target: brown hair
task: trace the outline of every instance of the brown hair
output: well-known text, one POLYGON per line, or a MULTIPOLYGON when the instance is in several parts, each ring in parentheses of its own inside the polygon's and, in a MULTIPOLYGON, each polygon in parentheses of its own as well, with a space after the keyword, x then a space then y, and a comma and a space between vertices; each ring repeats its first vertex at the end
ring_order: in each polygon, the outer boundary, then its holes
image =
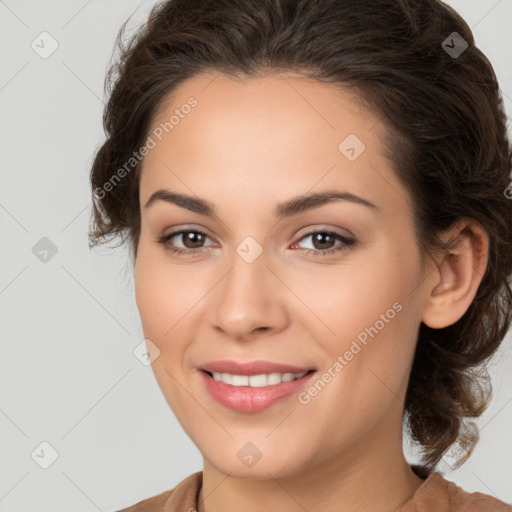
POLYGON ((107 140, 97 152, 90 174, 93 204, 90 247, 120 235, 123 242, 129 238, 132 256, 136 258, 140 227, 139 182, 141 163, 132 162, 133 172, 125 165, 144 144, 155 114, 177 85, 205 70, 244 78, 263 73, 289 71, 354 90, 363 104, 383 119, 386 130, 386 151, 413 202, 417 241, 424 255, 441 244, 437 236, 462 217, 477 219, 488 233, 490 241, 488 266, 473 302, 460 320, 444 329, 432 329, 422 323, 405 402, 406 425, 411 438, 422 446, 422 462, 433 467, 456 440, 464 450, 459 464, 468 458, 478 438, 477 428, 468 418, 479 416, 487 407, 491 394, 490 381, 484 364, 496 351, 507 332, 512 316, 512 294, 509 283, 512 270, 512 202, 508 198, 512 151, 506 130, 506 117, 495 73, 486 56, 476 47, 471 30, 458 13, 439 0, 172 0, 155 5, 146 24, 124 44, 125 24, 117 37, 119 56, 111 66, 106 81, 110 97, 103 116, 107 140), (120 180, 118 170, 125 167, 120 180))

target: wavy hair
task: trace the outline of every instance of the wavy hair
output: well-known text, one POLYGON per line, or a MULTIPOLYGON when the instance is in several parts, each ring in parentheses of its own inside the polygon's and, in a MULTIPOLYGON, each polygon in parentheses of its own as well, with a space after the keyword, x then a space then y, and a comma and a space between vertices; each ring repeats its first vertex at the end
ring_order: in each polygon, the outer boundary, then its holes
POLYGON ((455 324, 439 330, 420 324, 417 346, 404 406, 404 423, 411 438, 421 446, 422 463, 433 467, 456 441, 462 449, 459 465, 467 459, 478 440, 478 431, 472 419, 483 413, 493 393, 485 364, 496 351, 510 326, 512 314, 512 208, 510 178, 512 154, 506 126, 506 116, 498 82, 489 60, 476 46, 471 29, 456 11, 439 0, 169 0, 155 5, 145 23, 127 40, 125 22, 116 40, 117 57, 111 62, 106 80, 107 103, 103 119, 107 139, 96 153, 90 174, 93 208, 89 237, 91 247, 120 236, 122 242, 129 241, 132 255, 136 259, 140 227, 139 182, 141 165, 139 161, 113 185, 112 179, 146 140, 152 119, 176 86, 202 72, 212 71, 246 79, 261 74, 291 71, 313 79, 353 90, 363 105, 380 118, 385 127, 385 151, 412 201, 416 236, 423 256, 442 246, 439 236, 462 217, 477 219, 489 235, 489 262, 475 297, 465 314, 455 324))

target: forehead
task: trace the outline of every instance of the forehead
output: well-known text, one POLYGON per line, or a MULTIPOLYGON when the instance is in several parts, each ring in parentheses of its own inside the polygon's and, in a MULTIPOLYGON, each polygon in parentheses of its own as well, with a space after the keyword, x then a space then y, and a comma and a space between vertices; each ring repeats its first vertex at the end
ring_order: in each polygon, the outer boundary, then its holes
POLYGON ((262 135, 261 128, 269 136, 264 139, 270 139, 272 135, 280 134, 275 143, 284 143, 286 135, 299 136, 316 132, 318 138, 331 136, 337 132, 338 138, 345 131, 359 132, 361 137, 376 126, 378 117, 364 108, 361 99, 354 89, 338 84, 330 84, 292 73, 279 73, 250 77, 233 77, 209 72, 200 74, 182 83, 163 99, 152 124, 152 129, 162 125, 182 109, 187 111, 173 127, 173 131, 184 131, 183 125, 201 123, 205 129, 210 128, 204 135, 211 135, 222 131, 224 135, 254 140, 254 135, 262 135), (187 104, 192 97, 198 104, 189 110, 187 104), (191 122, 183 123, 188 117, 192 118, 191 122))
POLYGON ((140 193, 142 202, 157 188, 172 188, 206 197, 221 189, 241 199, 273 194, 282 199, 308 191, 314 187, 329 188, 341 185, 353 193, 365 196, 374 186, 401 186, 390 173, 390 165, 383 153, 383 128, 377 117, 364 108, 355 91, 290 73, 282 74, 236 79, 220 74, 202 74, 183 82, 162 103, 149 131, 156 145, 144 159, 140 193))

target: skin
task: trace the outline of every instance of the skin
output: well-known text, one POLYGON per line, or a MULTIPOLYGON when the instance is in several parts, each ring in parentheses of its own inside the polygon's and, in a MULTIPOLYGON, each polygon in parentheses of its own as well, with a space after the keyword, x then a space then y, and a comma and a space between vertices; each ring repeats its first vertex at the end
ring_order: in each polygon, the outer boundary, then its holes
POLYGON ((444 237, 459 237, 452 256, 435 253, 431 262, 423 269, 412 223, 411 200, 383 153, 384 124, 358 105, 356 96, 338 88, 288 73, 234 80, 224 75, 201 74, 180 85, 156 115, 151 128, 166 120, 192 96, 199 102, 145 157, 140 181, 141 229, 135 268, 135 291, 144 333, 161 351, 152 364, 160 388, 178 420, 204 457, 201 503, 206 512, 259 511, 266 508, 284 511, 396 510, 410 499, 423 481, 412 472, 402 451, 402 419, 405 395, 421 320, 435 329, 449 325, 461 318, 473 299, 487 264, 488 237, 482 227, 470 219, 463 219, 444 237), (308 404, 299 404, 296 395, 259 413, 241 413, 223 407, 207 393, 196 367, 215 359, 264 360, 316 367, 320 375, 348 350, 356 336, 375 323, 396 302, 403 307, 308 404), (298 195, 330 189, 347 191, 375 204, 376 209, 347 201, 334 201, 276 222, 271 213, 278 204, 298 195), (153 192, 162 188, 204 199, 214 205, 218 215, 210 218, 162 200, 144 207, 153 192), (191 252, 203 246, 198 256, 174 255, 157 241, 161 236, 184 228, 203 231, 208 237, 194 245, 179 235, 167 243, 191 252), (343 244, 338 240, 315 244, 311 233, 329 229, 357 241, 340 252, 325 256, 306 253, 308 249, 326 250, 343 244), (349 161, 337 147, 352 132, 367 146, 357 159, 349 161), (263 250, 253 263, 246 262, 235 250, 248 235, 254 238, 263 250), (263 454, 252 467, 245 467, 236 454, 249 441, 263 454))

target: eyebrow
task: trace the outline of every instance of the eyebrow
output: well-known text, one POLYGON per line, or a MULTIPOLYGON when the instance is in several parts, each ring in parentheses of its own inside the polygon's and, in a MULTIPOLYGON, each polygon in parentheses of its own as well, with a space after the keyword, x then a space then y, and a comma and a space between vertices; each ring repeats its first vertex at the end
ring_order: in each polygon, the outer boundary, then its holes
MULTIPOLYGON (((348 192, 335 190, 328 190, 323 192, 307 194, 296 197, 279 204, 274 211, 274 218, 279 219, 289 217, 310 209, 316 208, 333 201, 340 200, 346 201, 365 206, 374 210, 380 210, 376 205, 365 199, 348 192)), ((171 203, 199 214, 210 217, 217 216, 214 205, 206 200, 170 191, 165 189, 159 189, 152 194, 145 205, 146 209, 155 203, 161 201, 171 203)))

